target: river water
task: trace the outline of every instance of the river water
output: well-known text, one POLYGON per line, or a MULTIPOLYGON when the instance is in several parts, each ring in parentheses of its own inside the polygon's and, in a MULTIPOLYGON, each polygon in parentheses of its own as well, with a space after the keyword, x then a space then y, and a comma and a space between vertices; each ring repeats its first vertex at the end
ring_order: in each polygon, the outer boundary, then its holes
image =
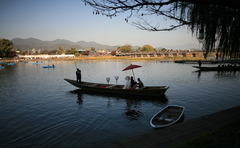
MULTIPOLYGON (((19 62, 15 65, 10 66, 4 65, 6 69, 0 69, 0 147, 8 148, 23 147, 38 147, 42 148, 69 147, 73 148, 92 147, 96 147, 112 143, 116 141, 128 138, 155 130, 148 124, 153 115, 168 104, 175 104, 185 106, 185 121, 205 115, 240 105, 240 72, 197 72, 192 66, 195 64, 177 64, 172 62, 162 63, 158 61, 145 62, 131 62, 134 64, 142 65, 142 67, 134 70, 135 76, 140 78, 145 85, 165 85, 170 87, 163 97, 155 99, 126 96, 121 96, 97 94, 88 94, 82 93, 75 87, 62 79, 65 78, 75 79, 75 73, 76 67, 74 61, 45 61, 39 65, 34 65, 30 62, 26 63, 19 62), (57 68, 51 69, 42 68, 42 65, 54 64, 57 68), (139 114, 136 116, 129 116, 126 112, 131 109, 139 114)), ((127 66, 131 64, 129 61, 76 61, 76 65, 82 70, 82 81, 101 82, 106 83, 106 77, 110 77, 110 83, 116 84, 115 76, 119 76, 118 84, 125 84, 125 76, 131 76, 133 71, 121 71, 127 66)))

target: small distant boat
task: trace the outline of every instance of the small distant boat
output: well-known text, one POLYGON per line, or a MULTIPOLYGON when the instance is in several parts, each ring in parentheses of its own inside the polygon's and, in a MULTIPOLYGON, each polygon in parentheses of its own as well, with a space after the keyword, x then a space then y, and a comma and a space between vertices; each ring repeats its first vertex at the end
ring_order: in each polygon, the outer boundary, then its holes
POLYGON ((28 63, 28 61, 24 61, 23 63, 28 63))
POLYGON ((0 69, 4 69, 6 67, 0 67, 0 69))
POLYGON ((16 63, 9 63, 6 65, 16 65, 16 63))
POLYGON ((192 66, 193 67, 199 69, 201 71, 240 71, 240 67, 233 67, 235 66, 231 67, 206 67, 192 66))
POLYGON ((39 63, 31 63, 34 65, 43 64, 41 63, 37 62, 39 63))
POLYGON ((57 66, 41 66, 44 68, 55 68, 57 66))
POLYGON ((154 128, 160 128, 169 126, 174 124, 178 122, 183 118, 184 114, 185 107, 176 105, 168 105, 153 116, 150 121, 150 125, 154 128))

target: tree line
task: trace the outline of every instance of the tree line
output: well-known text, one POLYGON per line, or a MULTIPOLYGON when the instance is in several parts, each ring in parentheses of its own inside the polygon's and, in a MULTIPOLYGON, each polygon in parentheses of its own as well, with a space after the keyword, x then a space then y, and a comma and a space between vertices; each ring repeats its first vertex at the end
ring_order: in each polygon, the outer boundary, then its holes
MULTIPOLYGON (((11 57, 16 56, 16 52, 21 55, 29 54, 28 51, 27 51, 20 49, 14 50, 14 45, 10 40, 6 39, 1 39, 0 42, 0 57, 11 57)), ((90 51, 91 53, 95 53, 97 52, 95 48, 93 47, 89 50, 87 50, 79 52, 75 49, 77 48, 70 47, 72 48, 65 50, 64 48, 60 47, 57 48, 59 49, 48 51, 40 51, 39 53, 37 52, 34 54, 45 54, 54 55, 69 54, 73 54, 76 56, 85 55, 89 55, 90 51)), ((138 47, 138 49, 133 49, 131 45, 127 44, 128 45, 121 46, 116 49, 111 49, 112 53, 113 56, 115 51, 115 54, 117 50, 123 52, 123 53, 132 52, 133 50, 139 52, 148 52, 157 51, 150 45, 145 45, 141 47, 138 47)), ((164 48, 163 48, 162 51, 168 50, 164 48)))

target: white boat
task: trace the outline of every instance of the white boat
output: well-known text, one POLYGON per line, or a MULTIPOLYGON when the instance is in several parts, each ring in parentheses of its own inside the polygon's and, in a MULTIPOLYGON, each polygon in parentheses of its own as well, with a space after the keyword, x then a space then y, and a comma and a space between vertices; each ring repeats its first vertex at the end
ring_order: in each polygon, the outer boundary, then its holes
POLYGON ((174 124, 182 120, 184 116, 184 113, 185 107, 177 105, 168 105, 153 116, 150 121, 150 125, 154 128, 160 128, 169 126, 174 124))

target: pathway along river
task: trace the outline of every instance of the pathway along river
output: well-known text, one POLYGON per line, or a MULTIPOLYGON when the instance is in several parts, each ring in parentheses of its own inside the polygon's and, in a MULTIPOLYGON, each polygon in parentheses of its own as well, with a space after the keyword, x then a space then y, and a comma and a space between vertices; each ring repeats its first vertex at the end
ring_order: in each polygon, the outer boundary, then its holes
MULTIPOLYGON (((178 64, 171 62, 167 63, 153 62, 131 62, 136 64, 144 66, 134 70, 135 76, 141 78, 145 85, 165 85, 170 86, 166 93, 166 97, 155 100, 148 98, 130 97, 123 97, 112 95, 85 94, 75 90, 78 89, 62 79, 69 78, 75 79, 75 72, 76 68, 74 62, 69 61, 50 62, 46 61, 41 64, 36 66, 31 63, 24 63, 20 62, 12 66, 2 65, 6 68, 0 70, 0 135, 0 147, 8 148, 21 147, 39 147, 43 148, 68 147, 74 148, 85 147, 95 147, 105 145, 116 141, 152 131, 154 129, 150 126, 149 121, 153 115, 168 104, 175 104, 185 106, 185 121, 219 111, 240 105, 240 72, 205 72, 199 73, 194 69, 192 64, 178 64), (53 69, 43 69, 42 65, 54 64, 57 67, 53 69), (136 112, 136 116, 130 116, 129 110, 136 112)), ((131 64, 129 61, 77 61, 77 65, 82 71, 82 79, 86 81, 106 83, 106 77, 110 77, 110 83, 116 83, 114 77, 119 76, 118 84, 125 84, 124 76, 132 76, 132 71, 121 71, 127 66, 131 64)))

